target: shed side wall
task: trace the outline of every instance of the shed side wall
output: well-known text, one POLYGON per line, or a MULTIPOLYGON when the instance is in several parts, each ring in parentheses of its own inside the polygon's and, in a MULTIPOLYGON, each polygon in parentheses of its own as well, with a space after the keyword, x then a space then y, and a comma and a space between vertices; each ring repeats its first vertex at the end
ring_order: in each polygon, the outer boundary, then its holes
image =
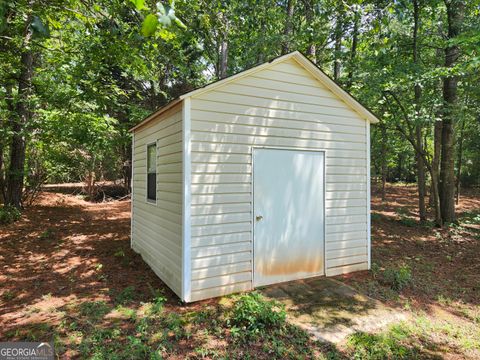
POLYGON ((192 268, 191 301, 252 289, 253 236, 252 231, 252 147, 257 146, 326 150, 326 275, 330 276, 351 271, 368 269, 367 234, 367 197, 366 122, 293 60, 288 60, 259 72, 249 75, 217 89, 200 94, 191 99, 191 169, 192 173, 191 210, 191 264, 192 268))
POLYGON ((132 201, 133 211, 132 228, 132 248, 141 255, 154 271, 176 294, 181 298, 182 280, 182 176, 182 112, 181 103, 165 113, 161 114, 157 119, 140 128, 134 132, 133 175, 133 183, 134 195, 132 201), (146 145, 157 142, 157 204, 146 201, 146 145))

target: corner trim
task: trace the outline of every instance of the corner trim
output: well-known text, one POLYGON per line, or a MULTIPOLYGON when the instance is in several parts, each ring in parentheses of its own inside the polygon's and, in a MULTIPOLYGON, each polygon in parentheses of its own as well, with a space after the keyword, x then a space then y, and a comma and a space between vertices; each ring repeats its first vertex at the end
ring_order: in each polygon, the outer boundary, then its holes
POLYGON ((185 302, 191 302, 191 215, 191 139, 191 99, 186 97, 183 101, 182 114, 182 134, 183 146, 182 150, 183 193, 182 216, 182 300, 185 302))
POLYGON ((367 243, 368 265, 368 269, 371 270, 371 173, 371 163, 370 154, 371 150, 370 149, 371 145, 370 132, 370 122, 366 122, 366 142, 367 150, 366 148, 367 166, 367 182, 366 186, 367 188, 367 243))

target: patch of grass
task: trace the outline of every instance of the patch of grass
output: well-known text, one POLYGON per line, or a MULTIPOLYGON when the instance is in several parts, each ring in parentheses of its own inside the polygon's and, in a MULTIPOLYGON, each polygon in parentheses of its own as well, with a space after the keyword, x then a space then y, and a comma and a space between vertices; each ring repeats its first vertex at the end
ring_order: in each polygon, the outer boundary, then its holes
POLYGON ((390 286, 394 291, 400 291, 410 284, 411 284, 412 280, 412 273, 410 269, 407 265, 403 265, 398 268, 388 268, 384 271, 383 276, 383 282, 390 286))
POLYGON ((82 316, 89 318, 90 320, 97 321, 104 317, 110 311, 110 307, 106 303, 105 301, 95 301, 91 302, 85 302, 81 303, 78 307, 79 313, 82 316))
POLYGON ((118 304, 125 304, 134 300, 136 296, 135 286, 128 286, 115 296, 115 302, 118 304))
POLYGON ((421 358, 419 350, 415 347, 407 346, 404 343, 411 334, 408 328, 402 324, 392 327, 387 333, 377 334, 370 334, 359 332, 352 335, 348 338, 347 345, 352 359, 367 359, 371 360, 396 359, 410 359, 421 358))
POLYGON ((14 299, 16 296, 16 295, 13 291, 7 290, 4 293, 3 291, 2 297, 5 301, 9 301, 14 299))
POLYGON ((286 325, 286 313, 284 306, 274 301, 267 300, 260 294, 256 292, 253 292, 248 294, 240 296, 233 307, 229 322, 233 334, 237 334, 240 332, 250 335, 254 335, 263 332, 267 329, 279 329, 286 325))
POLYGON ((39 239, 42 240, 51 240, 53 238, 54 234, 54 230, 53 230, 49 228, 48 229, 44 231, 39 235, 39 239))

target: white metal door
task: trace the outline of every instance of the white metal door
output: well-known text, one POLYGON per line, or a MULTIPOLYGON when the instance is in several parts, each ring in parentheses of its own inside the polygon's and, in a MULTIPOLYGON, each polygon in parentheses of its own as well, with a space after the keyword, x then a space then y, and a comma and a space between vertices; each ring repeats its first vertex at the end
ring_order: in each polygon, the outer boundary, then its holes
POLYGON ((324 275, 324 153, 320 152, 273 149, 253 149, 254 212, 254 287, 314 276, 324 275))

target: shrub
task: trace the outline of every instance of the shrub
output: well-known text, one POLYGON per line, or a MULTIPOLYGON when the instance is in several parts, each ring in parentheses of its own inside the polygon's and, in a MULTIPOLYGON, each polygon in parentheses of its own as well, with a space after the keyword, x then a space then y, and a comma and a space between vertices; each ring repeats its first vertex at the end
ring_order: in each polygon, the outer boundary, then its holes
POLYGON ((395 268, 390 268, 386 269, 383 275, 383 279, 385 283, 389 285, 392 289, 396 291, 400 291, 410 284, 412 280, 412 274, 410 269, 406 264, 397 269, 395 268))
POLYGON ((236 330, 242 329, 246 330, 248 334, 253 334, 261 332, 267 329, 278 329, 284 326, 286 321, 286 313, 284 307, 277 302, 268 300, 258 293, 253 292, 249 294, 243 295, 238 299, 233 308, 231 316, 229 320, 230 325, 236 330))
POLYGON ((7 205, 0 208, 0 224, 9 224, 14 222, 20 219, 21 215, 20 211, 16 208, 15 207, 10 205, 7 205))

